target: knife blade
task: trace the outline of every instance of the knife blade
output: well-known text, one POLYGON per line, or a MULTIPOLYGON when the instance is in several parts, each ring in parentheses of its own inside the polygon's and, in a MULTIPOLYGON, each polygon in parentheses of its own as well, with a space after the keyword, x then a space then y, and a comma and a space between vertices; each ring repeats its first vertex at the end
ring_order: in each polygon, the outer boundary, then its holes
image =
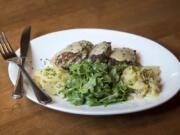
POLYGON ((25 28, 22 34, 21 40, 20 43, 20 56, 22 59, 22 65, 24 65, 28 51, 29 47, 30 37, 31 30, 31 26, 29 26, 25 28))
MULTIPOLYGON (((29 26, 25 28, 22 33, 20 44, 20 53, 22 67, 24 65, 28 52, 30 41, 31 26, 29 26)), ((21 71, 18 71, 18 76, 16 82, 16 84, 14 90, 12 94, 12 97, 15 99, 19 99, 23 97, 24 90, 23 87, 23 77, 21 71)))

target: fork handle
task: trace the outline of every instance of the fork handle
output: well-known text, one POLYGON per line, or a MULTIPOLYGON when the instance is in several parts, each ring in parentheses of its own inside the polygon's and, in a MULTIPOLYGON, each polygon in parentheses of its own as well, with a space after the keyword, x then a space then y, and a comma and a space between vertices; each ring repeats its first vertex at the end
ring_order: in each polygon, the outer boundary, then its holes
POLYGON ((27 78, 31 85, 33 89, 38 101, 43 104, 46 104, 52 102, 52 98, 43 90, 37 85, 29 75, 25 69, 24 68, 24 67, 19 64, 17 64, 18 66, 27 78))
POLYGON ((24 93, 23 84, 23 78, 21 70, 19 70, 18 73, 18 75, 16 83, 14 90, 12 94, 12 96, 14 99, 18 99, 22 98, 24 93))

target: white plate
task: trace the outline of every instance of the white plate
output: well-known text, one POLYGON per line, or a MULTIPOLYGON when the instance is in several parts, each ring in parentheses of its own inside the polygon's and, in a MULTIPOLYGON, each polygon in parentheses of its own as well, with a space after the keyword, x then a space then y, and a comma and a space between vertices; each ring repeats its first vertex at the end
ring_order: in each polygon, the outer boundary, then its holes
MULTIPOLYGON (((134 100, 129 101, 122 103, 113 104, 106 107, 102 106, 94 107, 90 107, 86 105, 80 106, 76 106, 72 105, 65 100, 59 97, 53 96, 53 103, 44 106, 55 110, 77 114, 90 115, 105 115, 122 114, 136 112, 148 109, 159 105, 167 101, 175 95, 179 91, 180 87, 180 65, 176 57, 170 52, 168 50, 157 43, 143 37, 132 34, 117 31, 100 29, 70 29, 72 30, 67 30, 51 33, 37 38, 32 40, 31 43, 32 61, 32 65, 35 70, 42 68, 44 64, 40 60, 41 58, 45 59, 46 58, 50 59, 56 52, 64 48, 69 44, 75 41, 82 40, 88 40, 94 43, 97 43, 103 41, 107 41, 112 42, 112 47, 128 47, 137 50, 140 56, 140 62, 144 65, 155 65, 160 66, 162 73, 161 71, 162 86, 163 84, 162 92, 159 97, 155 98, 151 98, 149 97, 144 99, 134 100)), ((9 75, 12 82, 15 83, 17 72, 17 68, 14 64, 9 64, 9 75)), ((26 90, 26 94, 27 98, 28 98, 36 103, 38 103, 31 88, 26 84, 27 89, 26 90)))

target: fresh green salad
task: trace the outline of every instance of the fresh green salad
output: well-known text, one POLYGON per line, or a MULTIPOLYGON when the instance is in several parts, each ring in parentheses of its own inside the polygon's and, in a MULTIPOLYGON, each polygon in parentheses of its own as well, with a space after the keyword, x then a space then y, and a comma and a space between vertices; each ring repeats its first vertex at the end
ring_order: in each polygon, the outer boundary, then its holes
POLYGON ((107 105, 113 103, 119 102, 126 101, 130 95, 131 91, 131 90, 124 82, 121 77, 121 75, 123 71, 127 66, 126 64, 120 64, 115 66, 111 68, 109 68, 107 64, 103 63, 94 63, 86 61, 83 61, 79 64, 75 64, 71 65, 69 69, 70 73, 70 77, 68 81, 67 82, 66 86, 61 87, 59 94, 63 94, 65 98, 73 104, 75 105, 79 105, 86 104, 92 106, 103 105, 107 105))

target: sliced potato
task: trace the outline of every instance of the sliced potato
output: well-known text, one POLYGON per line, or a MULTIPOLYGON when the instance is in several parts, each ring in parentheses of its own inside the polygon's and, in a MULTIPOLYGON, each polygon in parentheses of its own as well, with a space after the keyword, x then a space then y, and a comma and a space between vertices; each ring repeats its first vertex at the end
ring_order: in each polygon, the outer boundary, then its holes
POLYGON ((147 95, 153 96, 157 96, 160 92, 160 88, 159 84, 160 80, 160 71, 159 67, 152 66, 144 67, 132 66, 128 66, 123 72, 122 76, 123 80, 127 83, 130 88, 132 88, 139 97, 143 97, 147 95))
POLYGON ((51 67, 47 67, 49 68, 42 69, 35 72, 34 77, 35 81, 44 89, 48 92, 48 93, 53 95, 56 94, 56 91, 59 90, 60 87, 65 85, 69 77, 69 73, 65 70, 61 68, 51 67))

